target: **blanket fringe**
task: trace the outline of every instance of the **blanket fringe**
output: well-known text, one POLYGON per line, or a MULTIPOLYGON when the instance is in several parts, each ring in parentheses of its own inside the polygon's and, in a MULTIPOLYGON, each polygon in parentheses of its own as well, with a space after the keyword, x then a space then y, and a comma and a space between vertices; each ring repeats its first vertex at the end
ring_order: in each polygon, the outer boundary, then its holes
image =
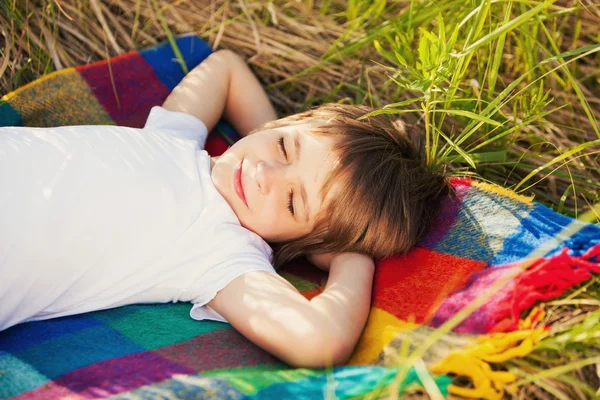
POLYGON ((494 316, 496 321, 500 321, 489 332, 506 332, 518 329, 520 313, 539 301, 552 299, 560 295, 569 288, 591 278, 593 273, 600 273, 600 266, 597 259, 592 260, 600 254, 600 244, 592 247, 580 257, 568 255, 568 248, 564 248, 556 255, 547 259, 541 258, 533 263, 530 268, 522 272, 516 278, 509 304, 498 309, 494 316))
MULTIPOLYGON (((436 374, 454 374, 469 377, 475 387, 469 388, 452 385, 447 386, 449 393, 469 398, 480 398, 494 400, 502 399, 506 390, 510 390, 509 384, 514 382, 518 378, 514 373, 506 371, 493 371, 489 363, 497 363, 506 361, 516 357, 522 357, 530 353, 547 333, 544 328, 538 328, 504 333, 497 333, 480 336, 477 341, 463 350, 450 354, 430 370, 436 374)), ((532 326, 544 311, 536 308, 526 320, 522 321, 523 326, 532 326)))
POLYGON ((454 374, 469 377, 475 387, 469 388, 449 385, 448 392, 462 397, 498 400, 502 398, 506 390, 512 390, 510 384, 516 380, 516 375, 506 371, 494 371, 489 363, 500 363, 516 357, 522 357, 534 350, 539 341, 548 334, 543 322, 545 315, 544 309, 535 306, 524 320, 520 320, 520 313, 537 302, 554 298, 560 295, 567 289, 590 278, 593 273, 600 273, 599 257, 600 253, 600 244, 592 247, 581 256, 572 256, 568 254, 569 248, 564 248, 553 257, 536 260, 529 268, 515 277, 515 284, 508 304, 496 313, 498 322, 488 334, 478 337, 476 342, 463 350, 450 354, 432 368, 431 372, 438 374, 454 374))

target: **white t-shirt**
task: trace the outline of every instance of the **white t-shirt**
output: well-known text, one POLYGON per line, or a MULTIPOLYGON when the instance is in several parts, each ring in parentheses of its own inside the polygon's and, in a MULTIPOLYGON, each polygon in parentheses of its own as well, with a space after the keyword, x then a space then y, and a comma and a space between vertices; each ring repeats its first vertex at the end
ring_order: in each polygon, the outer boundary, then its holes
POLYGON ((210 156, 202 150, 207 134, 206 125, 193 116, 153 107, 144 129, 109 126, 76 126, 53 128, 0 127, 0 331, 23 321, 40 320, 137 303, 192 302, 191 316, 196 319, 223 319, 206 305, 221 289, 238 276, 254 270, 273 272, 270 247, 259 236, 241 226, 234 212, 213 185, 210 176, 210 156))

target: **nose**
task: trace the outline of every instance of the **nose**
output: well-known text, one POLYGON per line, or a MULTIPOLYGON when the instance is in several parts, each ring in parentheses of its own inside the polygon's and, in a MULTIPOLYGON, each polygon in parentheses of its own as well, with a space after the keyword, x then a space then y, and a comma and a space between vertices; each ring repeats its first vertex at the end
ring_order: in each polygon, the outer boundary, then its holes
POLYGON ((266 194, 270 192, 272 188, 278 185, 282 178, 285 172, 284 170, 284 166, 266 162, 260 160, 257 164, 256 169, 255 178, 260 190, 261 194, 266 194))

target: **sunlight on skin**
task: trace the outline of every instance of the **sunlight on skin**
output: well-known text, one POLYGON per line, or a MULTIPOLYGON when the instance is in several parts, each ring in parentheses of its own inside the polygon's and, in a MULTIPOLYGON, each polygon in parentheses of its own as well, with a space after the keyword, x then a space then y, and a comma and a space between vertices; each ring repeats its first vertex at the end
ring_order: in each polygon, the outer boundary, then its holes
MULTIPOLYGON (((214 79, 217 74, 222 74, 222 71, 217 70, 216 66, 205 62, 198 66, 203 70, 203 74, 188 74, 185 78, 185 85, 177 85, 171 93, 179 97, 188 98, 192 98, 202 93, 206 99, 217 100, 219 97, 211 98, 211 91, 213 90, 222 90, 227 91, 228 83, 224 80, 214 79), (220 86, 213 89, 214 85, 220 86), (208 91, 207 87, 213 88, 208 91)), ((178 111, 184 112, 192 115, 196 115, 197 104, 193 102, 177 102, 178 111)), ((203 121, 210 127, 211 121, 203 121)), ((166 109, 170 105, 165 102, 166 109)), ((221 110, 225 104, 221 104, 221 110)))
POLYGON ((210 306, 218 312, 240 332, 258 345, 290 364, 316 367, 341 363, 345 361, 350 354, 361 331, 369 309, 369 302, 356 300, 369 298, 374 266, 373 262, 365 256, 354 258, 350 254, 333 261, 328 284, 324 292, 309 301, 300 294, 292 285, 279 275, 262 272, 251 272, 237 278, 228 285, 210 302, 210 306), (353 274, 347 274, 348 269, 352 269, 353 274), (294 347, 290 348, 290 343, 294 343, 294 347), (330 363, 323 365, 324 360, 330 363))
POLYGON ((163 107, 169 110, 188 113, 202 120, 210 132, 222 116, 229 121, 243 138, 231 146, 222 156, 213 159, 211 178, 215 186, 231 207, 243 226, 269 241, 291 240, 311 232, 318 213, 323 207, 319 189, 336 162, 331 150, 333 144, 330 138, 309 134, 311 123, 297 123, 293 125, 255 132, 247 137, 248 132, 277 117, 261 85, 243 60, 233 52, 219 51, 212 54, 188 74, 165 101, 163 107), (241 170, 241 185, 246 201, 235 191, 240 185, 236 178, 236 172, 241 170), (310 211, 309 216, 302 212, 307 206, 310 211), (279 142, 283 137, 283 149, 279 142))
POLYGON ((221 118, 227 120, 241 136, 245 136, 251 131, 261 126, 266 122, 276 120, 277 114, 272 106, 264 89, 242 57, 230 50, 220 50, 213 53, 191 71, 166 100, 163 105, 167 109, 175 111, 183 111, 195 116, 205 123, 210 132, 221 118))
MULTIPOLYGON (((362 255, 345 253, 333 258, 327 287, 324 292, 309 301, 280 275, 264 272, 249 272, 237 278, 220 290, 209 305, 233 325, 238 331, 258 345, 291 365, 307 367, 323 367, 344 362, 348 357, 358 338, 368 314, 374 266, 372 259, 362 255)), ((324 182, 337 163, 337 158, 332 151, 332 138, 310 134, 311 123, 301 123, 257 132, 238 141, 221 157, 214 160, 211 179, 245 227, 268 240, 289 240, 311 232, 320 212, 335 193, 335 186, 323 199, 321 191, 324 182), (235 189, 241 183, 244 192, 242 196, 235 189)), ((125 137, 109 135, 99 137, 94 131, 81 137, 82 151, 71 155, 68 148, 60 149, 60 143, 48 143, 52 148, 62 150, 65 166, 72 160, 87 157, 86 147, 94 144, 110 149, 111 141, 120 140, 125 147, 123 152, 111 152, 94 160, 102 171, 102 165, 120 165, 122 171, 131 174, 146 167, 143 160, 157 159, 168 138, 162 135, 155 136, 156 146, 148 146, 145 136, 153 133, 130 130, 125 137)), ((211 80, 192 75, 173 92, 184 96, 172 101, 173 111, 185 112, 196 116, 201 104, 184 98, 189 95, 193 100, 201 91, 205 101, 214 101, 205 93, 213 93, 204 86, 211 84, 211 80)), ((53 187, 60 176, 43 189, 43 195, 48 202, 55 196, 53 187)), ((176 157, 172 161, 184 174, 197 172, 197 166, 185 168, 176 157)), ((200 118, 211 130, 215 122, 208 118, 200 118)), ((228 84, 217 84, 227 91, 228 84)), ((46 141, 55 140, 50 136, 43 136, 46 141)), ((51 173, 60 175, 63 168, 51 173)), ((81 184, 94 183, 88 180, 81 184)))
MULTIPOLYGON (((324 207, 320 192, 325 180, 337 161, 331 150, 333 143, 331 139, 309 133, 310 124, 300 124, 256 132, 238 141, 225 152, 221 157, 215 158, 211 177, 215 186, 231 207, 244 227, 256 233, 267 241, 275 241, 290 240, 310 233, 313 229, 319 213, 324 207), (246 202, 242 200, 235 190, 236 183, 235 172, 241 165, 241 180, 246 202), (289 212, 290 200, 295 214, 289 212)), ((326 195, 325 203, 331 197, 332 191, 326 195)))
MULTIPOLYGON (((243 312, 239 307, 235 311, 227 309, 223 316, 231 322, 233 326, 260 346, 288 362, 287 347, 291 344, 298 346, 309 356, 311 350, 317 351, 332 350, 335 338, 322 328, 326 328, 332 321, 325 310, 319 307, 313 307, 310 301, 302 296, 285 296, 286 292, 291 291, 298 292, 295 288, 277 275, 264 273, 249 273, 232 282, 226 289, 230 293, 236 291, 235 299, 228 296, 227 301, 243 304, 243 312), (235 286, 244 286, 244 291, 237 291, 235 286), (328 346, 318 345, 324 341, 328 346)), ((219 308, 219 295, 212 302, 211 306, 219 308)))
MULTIPOLYGON (((311 343, 311 339, 315 340, 324 339, 327 344, 326 346, 310 346, 328 352, 325 356, 328 360, 333 360, 333 349, 336 339, 334 332, 328 331, 323 332, 323 328, 332 322, 331 318, 323 307, 313 307, 310 301, 300 296, 292 298, 281 297, 274 291, 273 296, 265 296, 265 292, 269 292, 272 286, 266 284, 262 285, 257 284, 254 291, 249 291, 243 296, 243 300, 250 310, 257 314, 250 313, 248 319, 250 328, 256 334, 265 335, 280 331, 284 329, 290 331, 289 337, 292 342, 294 338, 306 338, 306 343, 287 343, 294 345, 304 345, 311 343), (266 318, 261 315, 267 309, 266 318)), ((331 301, 340 296, 326 295, 331 301)))
MULTIPOLYGON (((214 185, 230 206, 243 226, 269 241, 292 240, 312 231, 320 212, 335 193, 335 186, 322 199, 321 187, 338 161, 332 151, 333 143, 329 137, 310 134, 310 124, 301 123, 255 132, 266 122, 276 120, 277 116, 263 88, 243 59, 231 51, 219 51, 214 53, 188 74, 162 105, 168 110, 188 113, 203 121, 210 132, 221 118, 225 118, 243 138, 237 142, 220 157, 212 160, 211 178, 214 185)), ((355 253, 342 253, 331 259, 328 284, 324 292, 309 301, 280 275, 264 272, 249 272, 236 278, 218 292, 208 305, 227 320, 242 334, 259 346, 291 365, 306 367, 323 367, 344 362, 349 356, 364 326, 369 310, 374 264, 371 258, 355 253)))

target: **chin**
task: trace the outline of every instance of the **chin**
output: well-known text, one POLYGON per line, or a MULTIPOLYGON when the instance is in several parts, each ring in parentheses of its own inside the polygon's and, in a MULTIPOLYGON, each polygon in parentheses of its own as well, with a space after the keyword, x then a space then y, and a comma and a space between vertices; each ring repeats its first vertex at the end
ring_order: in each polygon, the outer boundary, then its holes
POLYGON ((241 221, 240 220, 241 225, 248 230, 256 234, 265 240, 267 240, 260 232, 255 229, 252 228, 252 226, 248 225, 241 221))
POLYGON ((246 229, 256 234, 266 241, 270 241, 268 237, 264 237, 267 236, 269 235, 264 235, 262 234, 260 229, 257 229, 250 224, 245 223, 243 220, 238 217, 239 221, 240 219, 240 224, 246 229))

